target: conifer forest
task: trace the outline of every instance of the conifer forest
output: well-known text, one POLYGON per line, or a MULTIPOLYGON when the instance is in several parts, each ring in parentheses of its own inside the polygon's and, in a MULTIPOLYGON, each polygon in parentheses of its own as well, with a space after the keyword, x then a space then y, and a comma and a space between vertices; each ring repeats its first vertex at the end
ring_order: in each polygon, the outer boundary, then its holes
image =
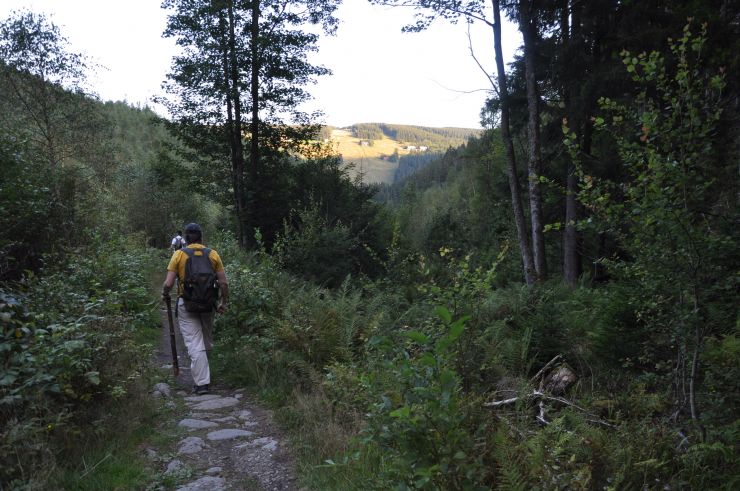
MULTIPOLYGON (((169 411, 149 394, 157 382, 175 383, 155 356, 161 336, 161 291, 173 235, 191 221, 203 226, 205 243, 222 257, 230 288, 229 309, 217 317, 210 365, 215 388, 243 388, 247 398, 271 413, 295 464, 297 490, 740 490, 740 3, 726 0, 368 0, 372 4, 407 11, 409 37, 434 23, 479 24, 490 27, 487 98, 479 114, 482 129, 439 128, 361 121, 341 133, 368 151, 398 146, 376 161, 396 168, 385 182, 369 182, 352 159, 339 154, 319 114, 303 111, 314 81, 332 71, 311 61, 322 37, 337 34, 341 0, 162 0, 168 16, 163 34, 179 46, 156 103, 166 110, 100 99, 89 83, 95 62, 68 41, 68 34, 48 16, 24 9, 0 21, 0 490, 171 490, 183 484, 148 459, 142 447, 170 438, 161 426, 169 411), (512 63, 504 63, 502 22, 514 23, 522 39, 512 63)), ((227 489, 263 489, 244 484, 227 489)))

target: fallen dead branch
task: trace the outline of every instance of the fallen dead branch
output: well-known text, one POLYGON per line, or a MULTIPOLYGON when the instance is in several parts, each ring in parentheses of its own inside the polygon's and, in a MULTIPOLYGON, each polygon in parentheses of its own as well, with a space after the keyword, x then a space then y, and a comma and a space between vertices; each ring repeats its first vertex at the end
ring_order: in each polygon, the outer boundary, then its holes
POLYGON ((573 408, 589 417, 584 419, 589 422, 598 424, 612 428, 616 428, 616 426, 600 419, 582 407, 563 397, 554 396, 538 390, 534 390, 529 394, 501 400, 484 403, 484 407, 488 407, 495 408, 513 404, 521 400, 526 401, 538 400, 539 412, 536 419, 544 424, 549 424, 545 416, 544 401, 554 401, 573 408))
POLYGON ((483 407, 497 408, 514 404, 520 401, 526 402, 537 401, 538 413, 535 418, 539 422, 545 425, 549 424, 546 414, 546 401, 553 401, 571 407, 584 414, 587 422, 601 425, 611 428, 616 428, 616 426, 600 419, 588 411, 569 400, 561 396, 578 378, 571 368, 565 363, 555 368, 556 363, 563 359, 562 355, 557 355, 540 369, 529 381, 534 384, 538 382, 539 389, 534 389, 531 393, 485 403, 483 407))
POLYGON ((504 405, 512 404, 516 402, 522 398, 520 397, 512 397, 514 398, 510 398, 498 401, 490 402, 484 404, 485 407, 496 407, 504 405))

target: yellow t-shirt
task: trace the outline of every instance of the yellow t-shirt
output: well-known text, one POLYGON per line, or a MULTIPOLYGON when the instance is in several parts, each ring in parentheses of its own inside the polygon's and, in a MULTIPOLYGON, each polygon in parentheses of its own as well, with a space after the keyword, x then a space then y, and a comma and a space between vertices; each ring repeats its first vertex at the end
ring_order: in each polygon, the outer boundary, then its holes
MULTIPOLYGON (((178 282, 178 296, 183 294, 183 286, 185 274, 185 268, 188 257, 186 253, 182 249, 174 252, 167 267, 167 271, 177 272, 178 282)), ((215 272, 224 271, 224 267, 220 257, 216 251, 212 249, 208 255, 215 272)), ((194 255, 201 255, 204 253, 200 250, 206 247, 202 244, 194 243, 196 244, 189 244, 187 248, 195 250, 194 255)))

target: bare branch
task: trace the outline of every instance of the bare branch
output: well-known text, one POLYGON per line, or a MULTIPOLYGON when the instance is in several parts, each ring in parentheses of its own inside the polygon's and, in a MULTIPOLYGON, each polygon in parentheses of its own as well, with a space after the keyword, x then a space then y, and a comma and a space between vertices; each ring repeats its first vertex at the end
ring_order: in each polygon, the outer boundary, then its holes
POLYGON ((371 0, 371 3, 381 6, 394 7, 409 7, 418 10, 430 10, 439 15, 446 18, 456 17, 460 16, 465 18, 479 21, 493 27, 493 22, 485 17, 482 12, 473 9, 457 8, 437 0, 428 1, 420 0, 371 0))
POLYGON ((500 95, 497 84, 490 74, 487 72, 477 58, 473 49, 471 36, 470 29, 470 22, 468 22, 467 29, 467 34, 469 49, 471 56, 481 70, 487 78, 498 97, 500 97, 500 95))
POLYGON ((516 402, 521 398, 519 397, 515 397, 503 400, 484 403, 484 407, 497 407, 505 405, 512 404, 516 402))
POLYGON ((515 397, 498 401, 487 402, 482 405, 485 407, 490 407, 494 408, 515 403, 520 400, 538 400, 539 412, 536 419, 544 424, 549 424, 546 418, 544 403, 545 400, 555 401, 573 408, 585 414, 587 422, 598 424, 611 428, 616 428, 616 426, 600 419, 585 409, 570 401, 564 398, 550 395, 538 390, 533 390, 531 393, 521 397, 515 397))
POLYGON ((444 89, 449 91, 451 92, 455 92, 461 94, 470 94, 478 92, 490 92, 490 89, 480 89, 464 90, 454 89, 446 86, 442 84, 437 81, 432 79, 431 81, 444 89))
POLYGON ((538 404, 539 408, 539 413, 536 419, 540 422, 545 425, 548 425, 549 423, 546 418, 544 401, 541 398, 538 404))

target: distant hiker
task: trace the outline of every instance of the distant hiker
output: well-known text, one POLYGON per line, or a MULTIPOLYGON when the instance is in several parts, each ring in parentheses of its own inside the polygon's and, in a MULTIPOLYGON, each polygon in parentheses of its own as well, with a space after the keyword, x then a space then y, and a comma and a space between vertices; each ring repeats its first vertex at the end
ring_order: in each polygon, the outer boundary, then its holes
POLYGON ((178 278, 178 296, 176 305, 176 314, 179 320, 179 327, 191 361, 191 371, 194 383, 193 393, 202 394, 209 392, 210 376, 208 353, 212 348, 213 323, 215 312, 223 313, 227 305, 229 294, 228 283, 221 258, 215 250, 205 247, 202 243, 202 229, 198 224, 190 223, 185 227, 185 240, 188 245, 174 252, 167 268, 167 274, 162 290, 163 299, 169 302, 169 292, 178 278), (218 300, 220 290, 220 303, 218 300))
POLYGON ((176 236, 172 239, 170 248, 173 252, 180 249, 185 246, 185 242, 182 236, 182 233, 179 229, 176 236))

